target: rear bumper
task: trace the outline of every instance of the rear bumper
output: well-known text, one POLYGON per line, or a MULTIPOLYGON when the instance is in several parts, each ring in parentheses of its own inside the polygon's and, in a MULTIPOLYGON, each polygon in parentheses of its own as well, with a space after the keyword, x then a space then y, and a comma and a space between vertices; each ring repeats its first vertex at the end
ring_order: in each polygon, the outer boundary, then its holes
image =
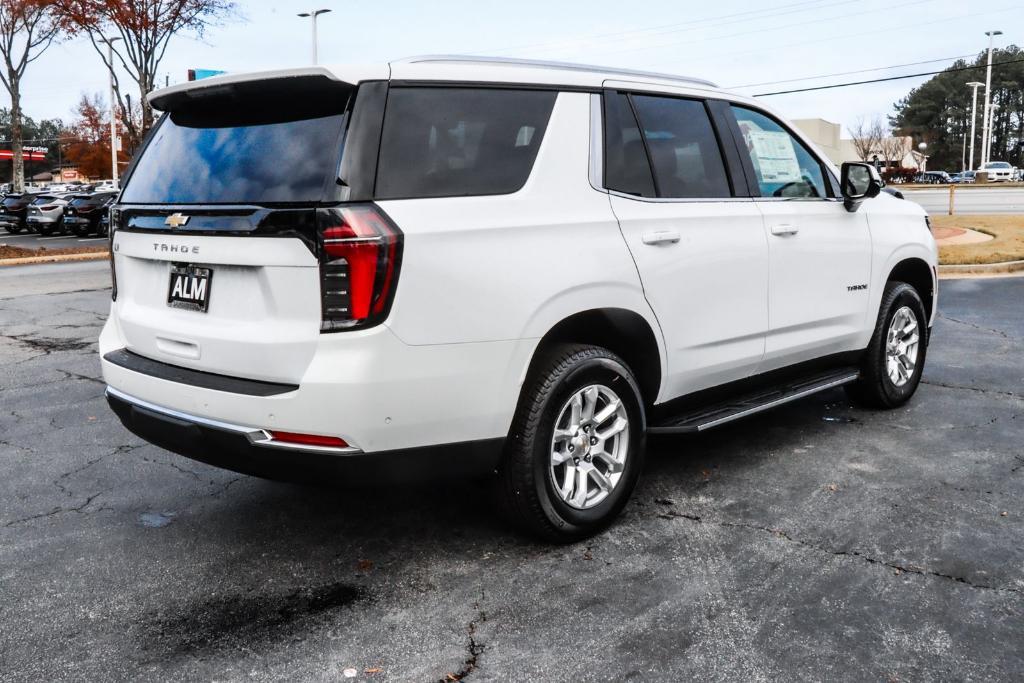
POLYGON ((146 441, 194 460, 245 474, 285 481, 316 482, 331 481, 357 483, 409 483, 437 479, 486 476, 498 466, 504 442, 503 438, 379 452, 368 455, 355 448, 329 448, 275 444, 265 430, 210 419, 159 406, 108 387, 106 393, 108 403, 127 429, 146 441))

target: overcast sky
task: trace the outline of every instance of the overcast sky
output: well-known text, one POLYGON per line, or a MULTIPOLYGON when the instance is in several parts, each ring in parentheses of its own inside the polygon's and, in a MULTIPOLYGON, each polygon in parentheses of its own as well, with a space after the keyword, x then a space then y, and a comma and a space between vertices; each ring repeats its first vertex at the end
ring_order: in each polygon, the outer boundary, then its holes
MULTIPOLYGON (((320 0, 315 6, 334 10, 320 18, 320 59, 321 63, 376 62, 419 54, 481 54, 571 61, 699 76, 732 87, 971 55, 987 47, 986 29, 1002 29, 999 45, 1024 41, 1024 0, 717 0, 713 2, 686 0, 524 0, 493 2, 486 0, 379 0, 375 2, 320 0)), ((183 81, 189 67, 245 71, 309 64, 310 57, 310 21, 294 15, 311 7, 290 1, 241 0, 236 15, 209 29, 201 40, 183 35, 173 39, 161 67, 160 80, 183 81)), ((32 118, 69 118, 82 93, 106 92, 106 73, 88 40, 76 39, 53 47, 28 69, 23 88, 23 108, 32 118)), ((888 115, 893 103, 926 78, 765 98, 790 118, 819 117, 849 125, 862 116, 888 115)), ((938 70, 951 61, 938 62, 796 82, 734 89, 748 94, 938 70)), ((0 101, 9 106, 5 90, 0 101)))

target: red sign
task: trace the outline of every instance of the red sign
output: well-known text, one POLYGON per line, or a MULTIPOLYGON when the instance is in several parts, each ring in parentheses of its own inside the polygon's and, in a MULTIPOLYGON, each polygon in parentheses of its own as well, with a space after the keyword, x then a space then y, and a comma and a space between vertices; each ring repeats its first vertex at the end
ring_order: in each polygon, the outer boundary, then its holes
POLYGON ((62 170, 61 175, 62 179, 67 180, 74 180, 78 178, 78 171, 73 169, 68 170, 62 170))
MULTIPOLYGON (((23 152, 24 161, 44 161, 46 158, 46 152, 30 151, 23 152)), ((13 151, 9 150, 0 150, 0 160, 12 160, 14 157, 13 151)))

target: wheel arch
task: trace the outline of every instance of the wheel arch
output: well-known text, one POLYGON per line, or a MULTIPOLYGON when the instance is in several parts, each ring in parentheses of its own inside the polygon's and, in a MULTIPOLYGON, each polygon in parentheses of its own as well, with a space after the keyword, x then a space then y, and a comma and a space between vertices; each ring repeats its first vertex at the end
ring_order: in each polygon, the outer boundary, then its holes
POLYGON ((552 326, 538 341, 527 368, 528 376, 545 350, 555 343, 572 343, 587 344, 606 348, 622 358, 633 372, 639 385, 644 403, 649 406, 654 404, 659 395, 663 377, 663 355, 656 330, 644 316, 630 309, 610 307, 584 310, 569 315, 552 326))
POLYGON ((926 314, 929 321, 934 319, 934 307, 936 295, 933 269, 925 260, 917 257, 910 257, 899 260, 890 270, 886 282, 895 281, 904 282, 914 287, 920 295, 925 306, 926 314))

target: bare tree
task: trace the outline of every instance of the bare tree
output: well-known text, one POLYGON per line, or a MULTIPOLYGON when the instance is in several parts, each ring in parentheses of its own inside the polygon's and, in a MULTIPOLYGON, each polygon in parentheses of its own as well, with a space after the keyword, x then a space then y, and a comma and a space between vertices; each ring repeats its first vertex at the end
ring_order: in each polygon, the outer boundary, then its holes
POLYGON ((878 148, 887 162, 895 161, 898 166, 903 166, 902 161, 909 150, 909 146, 907 142, 906 138, 897 135, 895 131, 888 130, 881 138, 879 142, 878 148))
POLYGON ((849 128, 855 150, 859 158, 863 161, 867 161, 874 151, 877 149, 879 140, 877 120, 872 122, 867 122, 863 117, 859 117, 854 125, 849 128))
POLYGON ((36 59, 52 44, 59 32, 59 28, 53 17, 51 4, 42 0, 0 0, 0 53, 4 60, 5 73, 0 73, 0 79, 11 97, 11 132, 13 159, 13 183, 15 191, 21 191, 24 185, 23 128, 23 115, 21 107, 21 83, 28 65, 36 59))
POLYGON ((86 34, 107 68, 114 76, 114 88, 122 123, 133 147, 153 125, 153 111, 145 97, 154 87, 159 67, 171 38, 177 33, 188 32, 201 36, 208 26, 232 12, 236 4, 228 0, 56 0, 69 31, 86 34), (127 72, 138 88, 138 105, 142 107, 140 120, 136 122, 130 114, 132 109, 117 76, 117 65, 127 72), (112 59, 108 58, 108 45, 112 53, 112 59))

